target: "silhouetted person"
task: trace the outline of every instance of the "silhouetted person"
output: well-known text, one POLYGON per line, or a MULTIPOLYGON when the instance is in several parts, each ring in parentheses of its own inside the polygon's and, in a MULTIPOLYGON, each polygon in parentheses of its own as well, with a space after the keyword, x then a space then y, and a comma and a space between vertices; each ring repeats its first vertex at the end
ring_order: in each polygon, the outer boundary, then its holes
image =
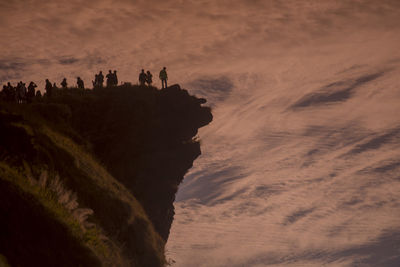
POLYGON ((26 88, 25 83, 24 83, 21 81, 20 81, 17 86, 17 102, 20 104, 25 102, 26 98, 27 89, 26 88))
POLYGON ((9 98, 10 100, 9 94, 10 96, 10 93, 8 85, 3 85, 3 88, 1 92, 1 100, 4 101, 8 101, 6 102, 10 101, 9 98))
POLYGON ((92 84, 94 89, 98 88, 99 87, 98 83, 100 83, 98 81, 99 77, 98 79, 98 74, 95 74, 95 80, 93 81, 92 79, 92 84))
POLYGON ((58 88, 55 82, 53 84, 53 92, 57 90, 58 88))
POLYGON ((77 83, 78 89, 84 89, 84 84, 83 80, 79 77, 77 77, 77 83))
POLYGON ((16 97, 17 103, 20 103, 20 99, 22 99, 20 97, 22 93, 21 90, 22 92, 22 83, 21 81, 17 83, 16 90, 16 97))
POLYGON ((67 89, 67 84, 68 86, 66 78, 63 78, 62 82, 60 83, 63 89, 67 89))
POLYGON ((5 84, 3 87, 2 94, 2 99, 5 101, 9 102, 13 101, 11 99, 12 89, 13 89, 9 81, 6 86, 5 84))
POLYGON ((114 69, 113 78, 113 85, 116 86, 118 85, 117 71, 115 70, 114 69))
POLYGON ((27 90, 26 84, 24 83, 22 83, 22 102, 26 102, 27 90))
POLYGON ((166 70, 166 67, 162 67, 164 68, 160 71, 159 77, 162 82, 162 89, 167 88, 167 82, 168 78, 166 70), (164 85, 165 83, 165 87, 164 85))
POLYGON ((41 91, 37 90, 39 91, 36 91, 35 97, 37 98, 35 99, 41 99, 42 97, 41 91))
POLYGON ((7 84, 6 98, 6 101, 11 102, 16 102, 16 88, 13 87, 9 81, 7 84))
POLYGON ((101 70, 99 74, 95 74, 95 78, 93 82, 92 80, 93 87, 94 89, 101 88, 103 87, 104 77, 102 73, 102 72, 101 70))
POLYGON ((45 89, 46 93, 46 97, 51 97, 52 95, 53 88, 51 83, 47 78, 46 80, 45 89))
POLYGON ((113 74, 111 70, 109 70, 109 72, 106 76, 107 80, 106 83, 107 87, 109 87, 113 85, 113 74))
POLYGON ((0 93, 0 100, 2 101, 6 101, 6 95, 7 89, 7 85, 3 85, 3 88, 1 92, 0 93))
POLYGON ((150 71, 147 71, 146 76, 146 81, 149 87, 150 86, 152 85, 152 78, 153 76, 150 71))
POLYGON ((104 74, 103 76, 102 72, 101 70, 97 76, 98 78, 98 86, 102 88, 103 86, 104 78, 104 74))
POLYGON ((139 82, 141 86, 144 86, 146 82, 147 78, 147 76, 145 72, 144 73, 144 69, 142 69, 140 74, 139 75, 139 82))
POLYGON ((31 81, 28 87, 27 98, 27 102, 30 103, 31 103, 33 99, 35 96, 35 88, 38 86, 32 81, 31 81))

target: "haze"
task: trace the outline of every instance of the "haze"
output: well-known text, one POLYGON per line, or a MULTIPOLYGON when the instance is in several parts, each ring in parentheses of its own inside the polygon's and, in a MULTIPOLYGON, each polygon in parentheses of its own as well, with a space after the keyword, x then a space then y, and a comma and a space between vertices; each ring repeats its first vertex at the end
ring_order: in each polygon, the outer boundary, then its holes
POLYGON ((168 256, 175 261, 174 266, 400 266, 400 229, 400 87, 400 2, 396 0, 320 1, 307 0, 156 1, 107 1, 21 1, 15 0, 0 2, 0 79, 2 83, 33 80, 42 87, 45 77, 58 84, 64 76, 72 83, 80 75, 88 85, 98 70, 118 69, 120 81, 136 83, 140 69, 149 69, 156 77, 163 66, 168 68, 169 84, 179 83, 193 94, 204 97, 213 108, 214 121, 199 132, 203 153, 187 176, 178 193, 175 218, 167 246, 168 256))

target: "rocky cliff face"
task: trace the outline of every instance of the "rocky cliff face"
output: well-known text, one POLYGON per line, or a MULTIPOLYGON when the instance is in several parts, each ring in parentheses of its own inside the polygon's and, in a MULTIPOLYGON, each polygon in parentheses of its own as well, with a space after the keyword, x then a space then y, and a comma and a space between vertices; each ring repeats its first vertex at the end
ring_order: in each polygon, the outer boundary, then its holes
POLYGON ((57 266, 71 266, 79 261, 84 266, 96 266, 100 262, 107 267, 111 261, 120 266, 162 266, 165 262, 163 251, 174 215, 173 203, 178 186, 195 159, 200 155, 200 143, 194 139, 199 129, 212 121, 211 109, 202 106, 205 100, 191 96, 177 84, 161 91, 153 87, 125 86, 83 92, 71 89, 56 93, 54 98, 29 105, 3 104, 1 108, 0 177, 3 185, 0 189, 3 200, 0 207, 4 214, 0 231, 7 234, 0 235, 0 253, 13 265, 28 266, 29 261, 44 266, 50 266, 60 258, 49 251, 64 251, 63 263, 57 266), (64 241, 57 245, 47 246, 55 236, 64 241), (22 219, 32 217, 36 221, 31 224, 22 219), (38 227, 50 224, 54 227, 38 227))
POLYGON ((102 104, 95 100, 88 106, 77 109, 77 114, 72 115, 80 120, 72 122, 80 133, 92 144, 94 153, 113 175, 117 179, 128 188, 143 206, 154 226, 163 239, 167 240, 174 213, 173 204, 178 187, 187 171, 192 167, 192 163, 200 154, 200 143, 192 139, 197 135, 198 129, 210 123, 212 119, 210 108, 201 106, 206 100, 190 96, 186 90, 182 90, 178 84, 159 91, 153 88, 137 88, 123 87, 116 89, 119 93, 111 92, 107 90, 100 92, 102 104), (98 123, 81 121, 91 121, 94 115, 99 118, 98 123), (91 109, 92 105, 96 107, 96 116, 91 109))

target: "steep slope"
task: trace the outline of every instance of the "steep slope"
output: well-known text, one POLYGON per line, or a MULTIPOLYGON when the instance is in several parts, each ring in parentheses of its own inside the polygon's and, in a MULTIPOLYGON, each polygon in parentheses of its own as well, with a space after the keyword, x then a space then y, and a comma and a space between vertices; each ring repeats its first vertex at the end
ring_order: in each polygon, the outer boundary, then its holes
POLYGON ((173 216, 173 202, 177 188, 193 161, 200 153, 199 143, 192 140, 198 128, 210 122, 212 118, 209 108, 200 107, 204 101, 191 96, 177 85, 161 91, 152 88, 132 86, 123 86, 93 91, 80 91, 72 89, 58 92, 54 98, 30 105, 2 104, 0 116, 0 196, 0 210, 4 215, 1 221, 0 252, 12 266, 56 266, 161 266, 165 264, 164 246, 173 216))
POLYGON ((200 155, 200 142, 191 139, 197 135, 198 128, 207 125, 212 119, 210 108, 200 106, 206 101, 189 95, 187 91, 181 89, 177 84, 160 91, 153 87, 126 86, 116 87, 111 90, 106 89, 98 90, 92 94, 71 100, 71 95, 63 95, 51 101, 68 105, 72 113, 70 117, 70 123, 73 127, 84 139, 89 141, 96 156, 116 178, 128 188, 144 207, 157 232, 161 235, 163 239, 167 240, 174 213, 173 203, 178 186, 195 159, 200 155))

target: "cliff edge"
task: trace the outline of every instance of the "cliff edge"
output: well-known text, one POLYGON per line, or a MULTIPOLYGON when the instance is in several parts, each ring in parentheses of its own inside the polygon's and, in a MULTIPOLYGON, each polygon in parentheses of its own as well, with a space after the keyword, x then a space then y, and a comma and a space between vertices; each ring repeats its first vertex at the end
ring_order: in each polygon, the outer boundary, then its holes
POLYGON ((200 144, 196 137, 198 129, 210 123, 212 119, 210 108, 202 106, 206 101, 190 95, 177 84, 161 90, 151 87, 125 85, 116 87, 93 90, 66 89, 56 92, 53 97, 30 104, 13 104, 1 103, 0 114, 0 210, 2 217, 0 224, 0 258, 12 266, 165 266, 164 245, 167 240, 174 213, 173 203, 178 186, 195 159, 200 155, 200 144))

